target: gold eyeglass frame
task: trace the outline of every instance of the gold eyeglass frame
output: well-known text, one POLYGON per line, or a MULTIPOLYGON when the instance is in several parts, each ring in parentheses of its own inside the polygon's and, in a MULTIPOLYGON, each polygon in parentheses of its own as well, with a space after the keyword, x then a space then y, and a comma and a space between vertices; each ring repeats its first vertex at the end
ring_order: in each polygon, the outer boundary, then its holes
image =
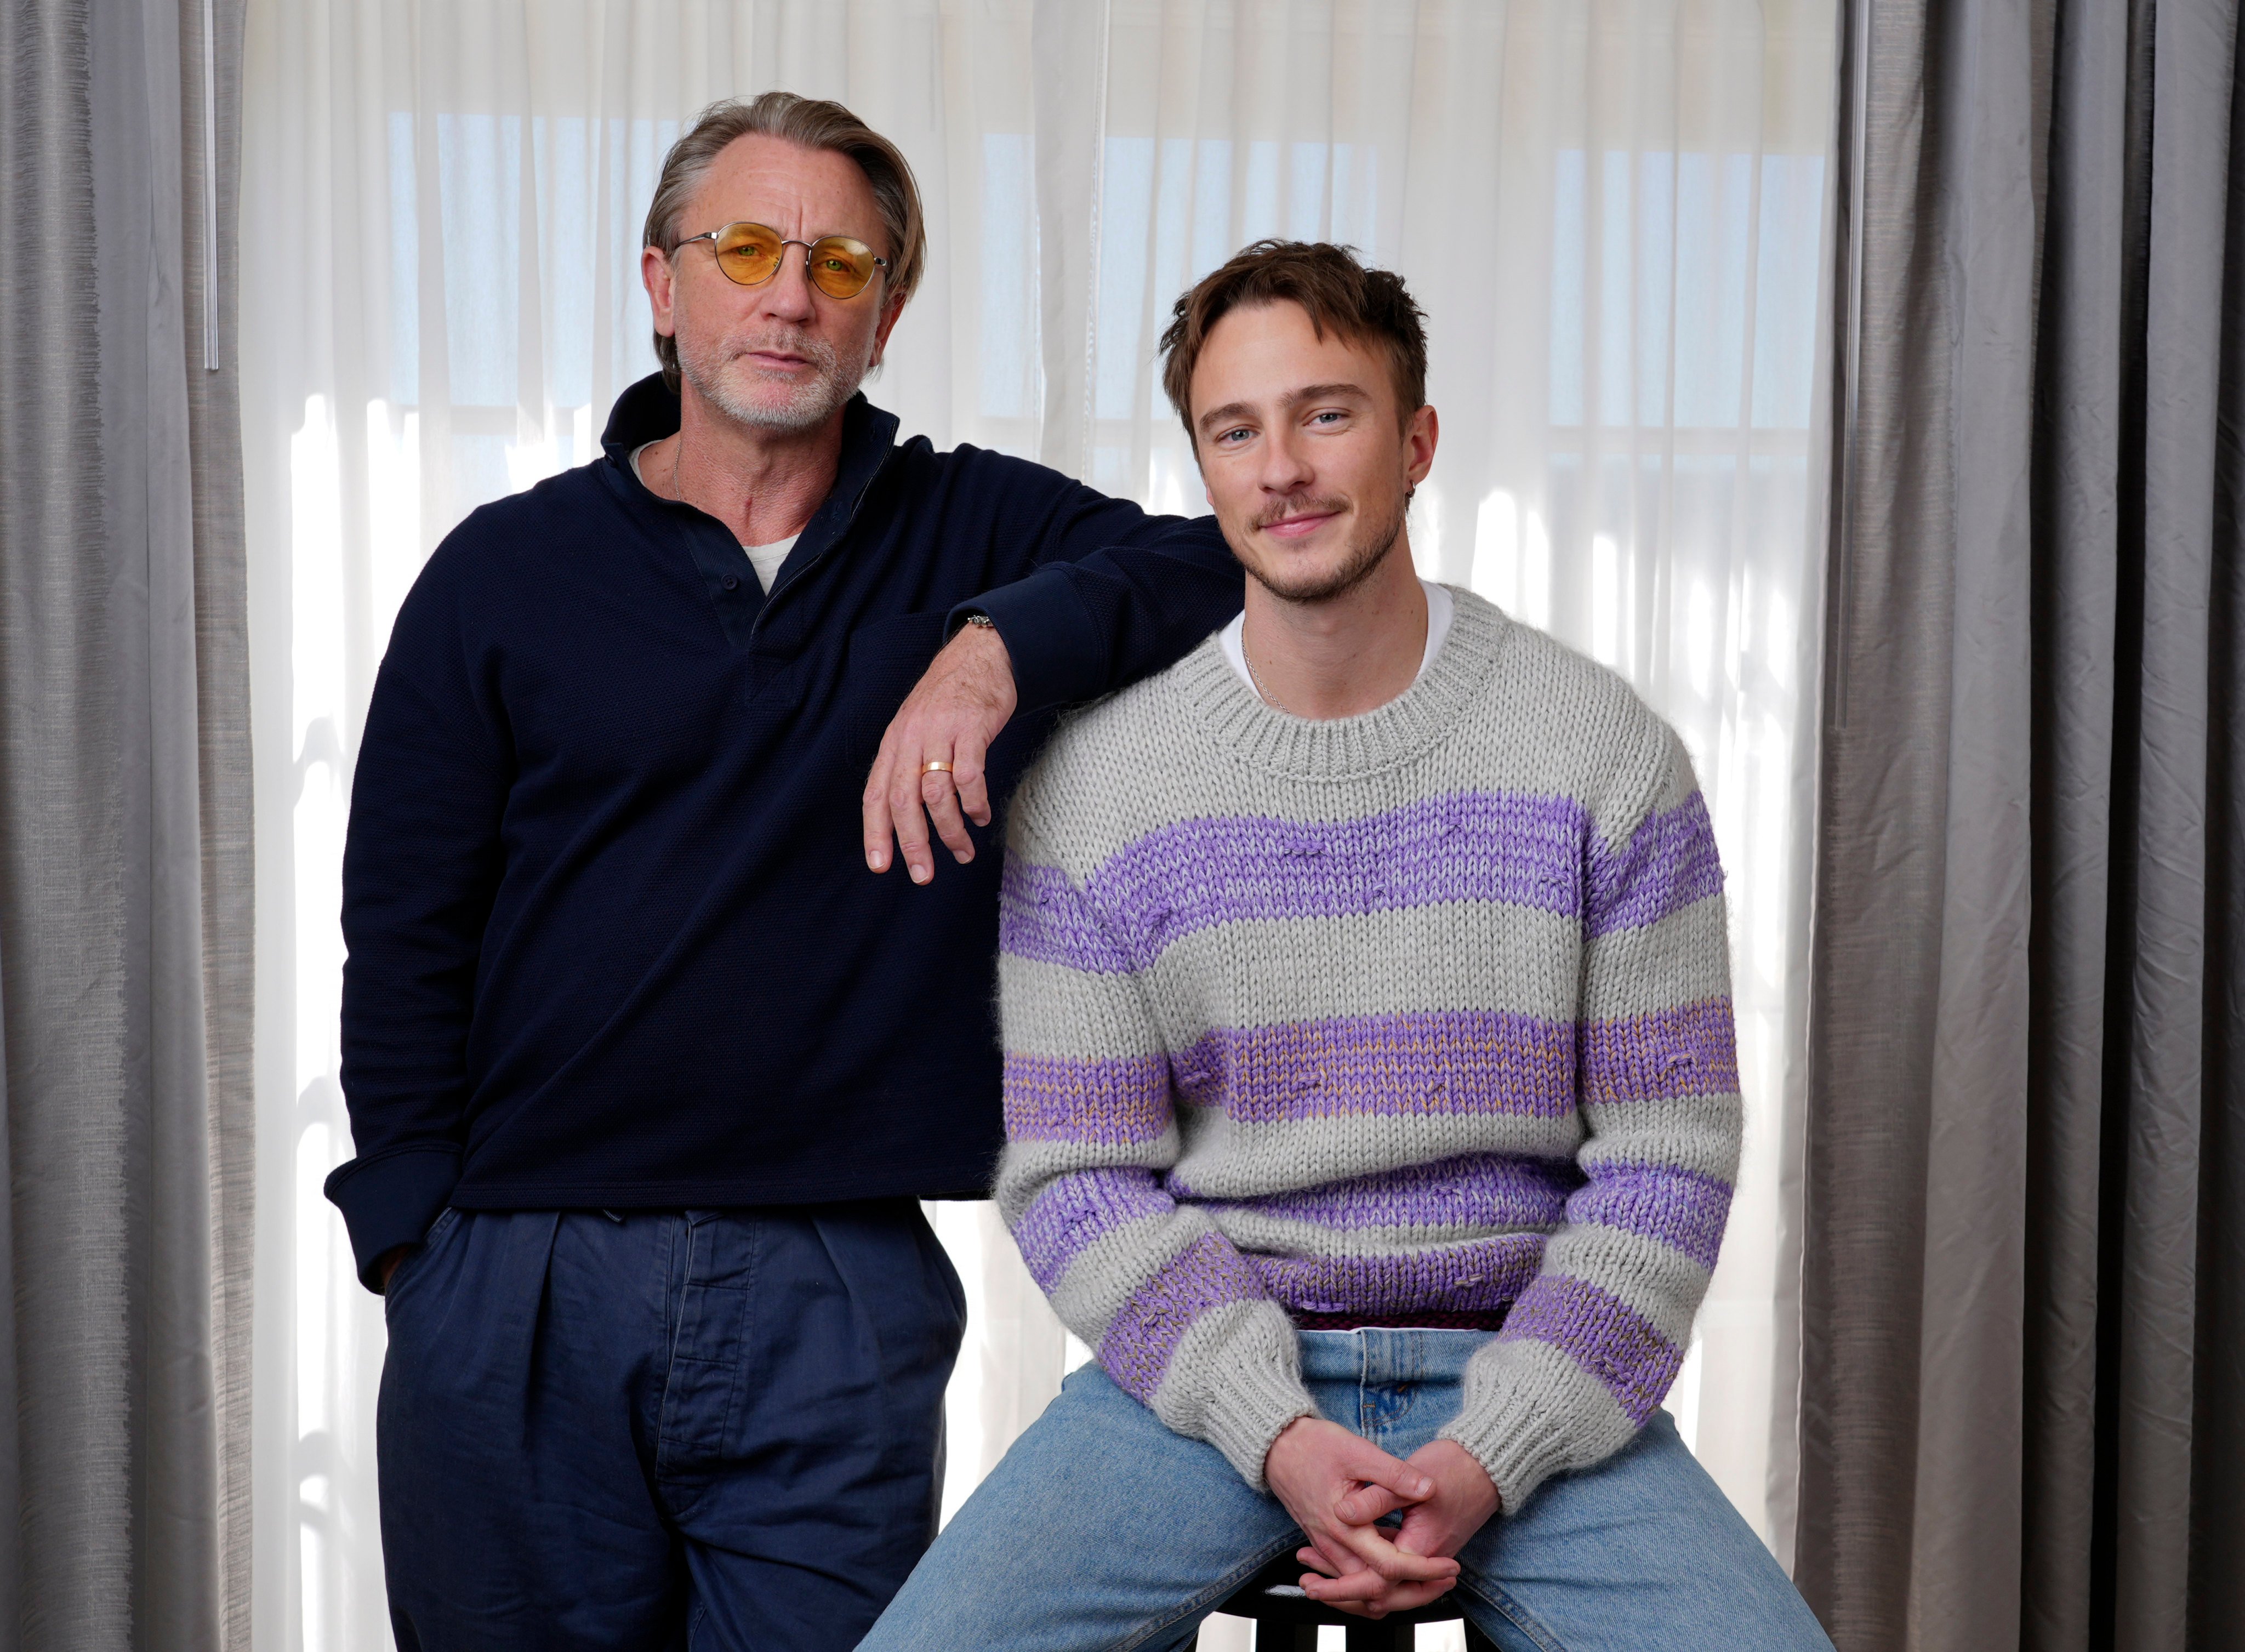
POLYGON ((874 254, 869 245, 853 237, 838 234, 823 235, 814 242, 781 236, 775 227, 756 220, 734 220, 709 232, 680 240, 672 252, 699 241, 710 241, 719 270, 736 284, 752 288, 765 285, 776 279, 785 262, 784 249, 790 245, 804 247, 806 281, 821 294, 844 302, 861 295, 873 280, 871 269, 857 287, 846 293, 838 293, 819 281, 814 257, 818 248, 831 244, 843 251, 854 267, 862 257, 874 268, 885 272, 892 268, 891 261, 874 254), (759 281, 744 281, 728 267, 720 245, 726 236, 743 228, 762 231, 777 238, 780 254, 774 261, 771 273, 759 281))

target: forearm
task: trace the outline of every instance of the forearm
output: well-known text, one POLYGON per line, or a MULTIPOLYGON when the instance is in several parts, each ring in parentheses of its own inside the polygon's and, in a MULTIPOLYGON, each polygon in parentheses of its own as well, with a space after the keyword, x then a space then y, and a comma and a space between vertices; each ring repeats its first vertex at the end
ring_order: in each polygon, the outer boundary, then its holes
POLYGON ((1315 1410, 1299 1375, 1292 1324, 1239 1252, 1197 1211, 1177 1208, 1147 1170, 1109 1167, 1041 1175, 1036 1167, 1056 1157, 1048 1145, 1015 1141, 1008 1149, 999 1190, 1025 1261, 1063 1323, 1085 1342, 1108 1375, 1175 1431, 1217 1446, 1250 1484, 1260 1487, 1269 1446, 1288 1423, 1315 1410))
POLYGON ((453 993, 429 982, 384 981, 388 948, 363 932, 356 954, 346 967, 343 1022, 343 1086, 356 1154, 328 1178, 325 1193, 344 1215, 361 1278, 372 1289, 379 1289, 379 1263, 394 1249, 417 1242, 448 1202, 460 1174, 465 1136, 466 983, 453 993))
POLYGON ((1084 890, 1035 844, 1034 793, 1018 807, 1001 899, 1000 980, 1008 1145, 998 1178, 998 1199, 1034 1277, 1113 1378, 1175 1430, 1217 1445, 1251 1484, 1259 1486, 1270 1443, 1288 1421, 1313 1409, 1300 1380, 1291 1323, 1245 1260, 1200 1212, 1179 1208, 1160 1182, 1180 1151, 1168 1061, 1138 984, 1084 890))
POLYGON ((1164 669, 1231 620, 1244 600, 1244 575, 1211 518, 1150 518, 1130 504, 1075 489, 1071 506, 1056 511, 1044 531, 1037 569, 1026 578, 982 593, 954 608, 950 620, 954 629, 971 613, 987 613, 1007 644, 1021 711, 1034 712, 1093 698, 1164 669))
POLYGON ((378 1289, 378 1263, 398 1246, 416 1243, 447 1203, 460 1175, 470 1086, 467 1053, 478 962, 501 869, 499 823, 506 793, 506 772, 480 737, 472 707, 437 700, 386 661, 362 748, 343 862, 343 930, 347 950, 341 1017, 341 1079, 357 1155, 329 1177, 326 1192, 346 1216, 362 1280, 378 1289))
POLYGON ((473 1015, 475 965, 487 899, 471 872, 458 878, 465 891, 457 900, 442 897, 441 861, 416 857, 408 839, 382 832, 372 807, 355 822, 345 867, 344 931, 348 948, 341 1014, 342 1083, 356 1154, 329 1177, 326 1192, 345 1215, 361 1275, 372 1288, 377 1260, 397 1246, 415 1244, 445 1206, 460 1175, 466 1131, 468 1032, 473 1015))
POLYGON ((1632 1110, 1662 1115, 1656 1129, 1634 1132, 1613 1117, 1622 1107, 1593 1109, 1604 1127, 1584 1188, 1569 1201, 1567 1222, 1547 1241, 1542 1269, 1514 1305, 1497 1339, 1469 1367, 1464 1406, 1445 1434, 1464 1446, 1486 1469, 1509 1508, 1517 1508, 1550 1473, 1590 1466, 1621 1447, 1650 1417, 1676 1377, 1714 1263, 1731 1194, 1726 1168, 1734 1162, 1737 1107, 1735 1093, 1672 1099, 1632 1110))
POLYGON ((1735 1177, 1742 1126, 1719 874, 1706 814, 1681 752, 1677 750, 1614 851, 1594 850, 1584 966, 1578 1107, 1588 1134, 1577 1158, 1585 1184, 1568 1199, 1564 1225, 1547 1241, 1541 1271, 1515 1304, 1497 1340, 1475 1360, 1461 1417, 1448 1431, 1488 1469, 1509 1507, 1516 1508, 1548 1473, 1590 1465, 1627 1442, 1660 1402, 1680 1365, 1716 1260, 1735 1177))

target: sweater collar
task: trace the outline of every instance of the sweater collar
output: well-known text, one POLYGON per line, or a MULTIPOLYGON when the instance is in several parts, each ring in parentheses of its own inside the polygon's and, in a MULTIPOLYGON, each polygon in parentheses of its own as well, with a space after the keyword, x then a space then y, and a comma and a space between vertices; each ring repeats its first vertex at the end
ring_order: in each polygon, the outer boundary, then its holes
POLYGON ((1470 592, 1452 587, 1454 618, 1449 639, 1421 677, 1399 697, 1360 715, 1332 720, 1302 719, 1270 706, 1238 677, 1213 636, 1174 667, 1174 681, 1197 714, 1192 723, 1204 739, 1254 766, 1300 779, 1340 782, 1387 768, 1416 757, 1447 735, 1484 688, 1515 624, 1497 608, 1470 592))

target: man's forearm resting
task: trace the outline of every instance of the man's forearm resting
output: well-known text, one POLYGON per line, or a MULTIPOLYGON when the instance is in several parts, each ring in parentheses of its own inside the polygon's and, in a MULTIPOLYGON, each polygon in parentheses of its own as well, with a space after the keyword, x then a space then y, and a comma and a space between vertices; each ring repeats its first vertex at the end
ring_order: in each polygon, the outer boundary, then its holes
POLYGON ((934 873, 929 825, 960 865, 971 863, 976 852, 966 823, 987 827, 993 816, 985 763, 989 748, 1014 714, 1017 701, 1008 647, 994 626, 965 626, 951 639, 887 728, 865 789, 862 809, 866 863, 876 873, 888 870, 892 843, 913 884, 926 884, 934 873), (928 769, 931 761, 947 764, 946 769, 928 769))
POLYGON ((1045 712, 1121 687, 1172 662, 1231 617, 1239 606, 1242 573, 1212 521, 1149 517, 1137 507, 1069 483, 1049 497, 1035 537, 1041 564, 1030 573, 950 609, 951 640, 889 726, 867 782, 863 808, 866 864, 878 873, 900 858, 915 884, 926 884, 935 870, 929 827, 961 865, 974 858, 967 822, 987 826, 996 801, 988 796, 985 765, 989 747, 1014 715, 1045 712), (951 774, 924 769, 930 761, 952 763, 951 774))

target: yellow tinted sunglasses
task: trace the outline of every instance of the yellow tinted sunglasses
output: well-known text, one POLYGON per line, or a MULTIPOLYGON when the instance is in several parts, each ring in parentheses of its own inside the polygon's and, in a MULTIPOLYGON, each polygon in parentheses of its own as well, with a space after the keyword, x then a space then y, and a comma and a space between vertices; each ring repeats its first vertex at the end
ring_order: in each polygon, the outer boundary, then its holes
POLYGON ((822 292, 839 301, 855 297, 869 284, 876 269, 887 269, 890 261, 876 256, 867 244, 849 236, 826 235, 813 242, 790 240, 770 227, 749 221, 736 221, 702 234, 682 239, 680 247, 704 240, 712 243, 718 267, 732 281, 745 286, 760 286, 772 280, 781 267, 786 246, 804 247, 808 279, 822 292))

